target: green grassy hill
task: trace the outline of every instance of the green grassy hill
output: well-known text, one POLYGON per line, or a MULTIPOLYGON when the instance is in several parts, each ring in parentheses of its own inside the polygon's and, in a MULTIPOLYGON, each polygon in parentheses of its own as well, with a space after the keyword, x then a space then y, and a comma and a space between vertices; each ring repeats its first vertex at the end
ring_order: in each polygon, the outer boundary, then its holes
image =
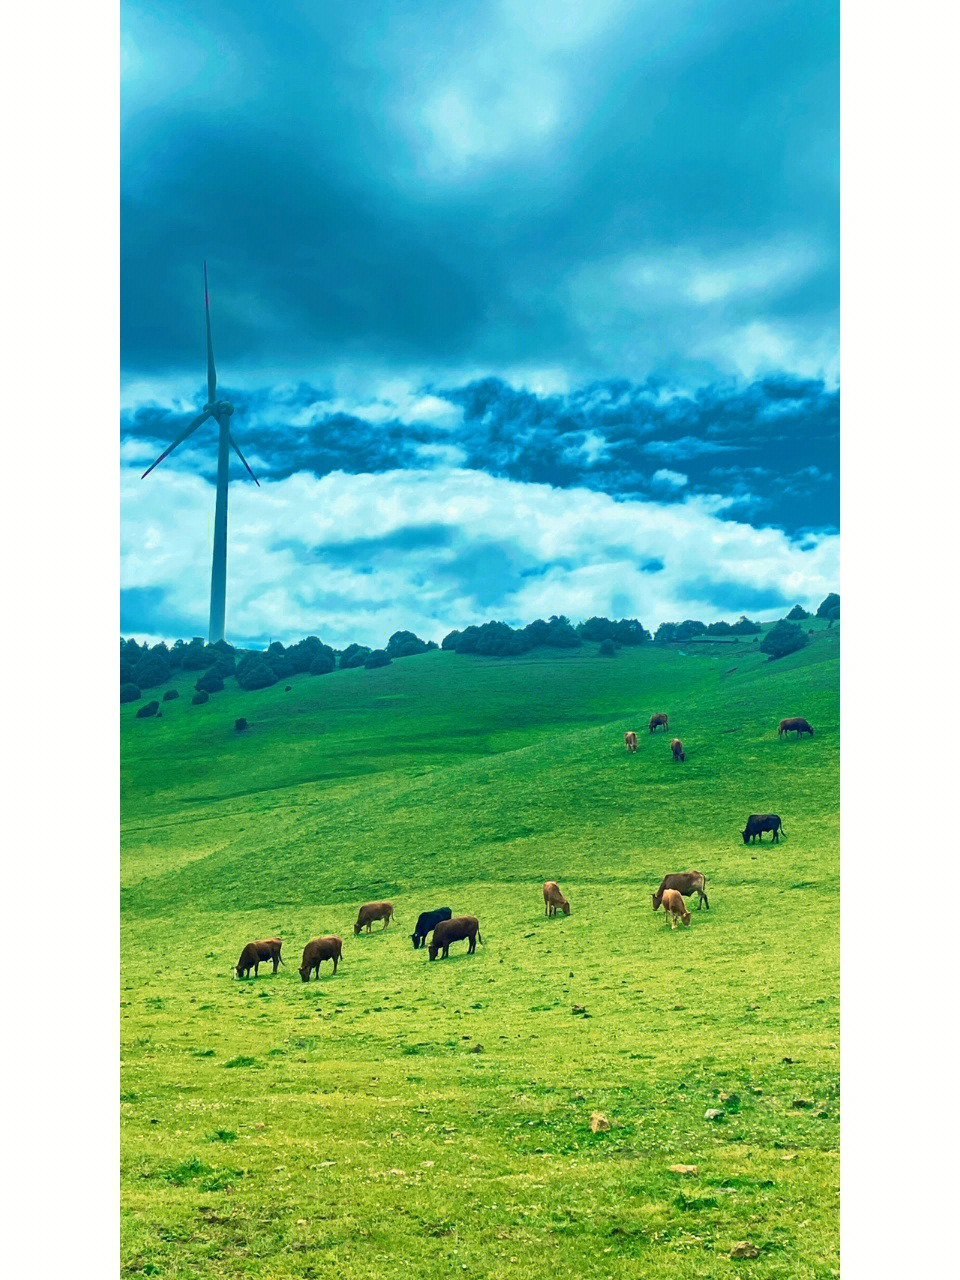
POLYGON ((157 720, 135 720, 136 704, 122 705, 122 1256, 125 1275, 278 1277, 470 1274, 474 1276, 827 1276, 838 1269, 839 630, 818 627, 807 650, 770 663, 750 644, 651 646, 602 658, 595 647, 500 660, 432 652, 377 669, 298 677, 250 694, 229 685, 202 707, 189 704, 195 673, 175 680, 181 695, 157 720), (444 905, 479 917, 486 946, 431 964, 408 940, 419 910, 444 905), (702 869, 712 906, 673 933, 649 900, 664 871, 702 869), (245 941, 274 934, 284 938, 285 968, 239 983, 231 970, 245 941), (344 937, 343 965, 305 987, 296 970, 304 942, 327 931, 344 937), (744 846, 739 833, 748 812, 780 812, 786 835, 780 845, 744 846), (385 896, 396 904, 396 925, 356 939, 351 928, 361 902, 385 896), (557 878, 573 906, 569 918, 544 919, 540 885, 557 878), (777 720, 798 713, 814 723, 814 739, 777 741, 777 720), (646 733, 650 713, 668 711, 671 733, 646 733), (729 1253, 740 1239, 758 1247, 756 1259, 732 1262, 729 1253), (687 763, 673 763, 668 739, 682 737, 687 763), (623 730, 638 730, 639 752, 624 752, 623 730), (591 1132, 591 1112, 607 1116, 610 1131, 591 1132))

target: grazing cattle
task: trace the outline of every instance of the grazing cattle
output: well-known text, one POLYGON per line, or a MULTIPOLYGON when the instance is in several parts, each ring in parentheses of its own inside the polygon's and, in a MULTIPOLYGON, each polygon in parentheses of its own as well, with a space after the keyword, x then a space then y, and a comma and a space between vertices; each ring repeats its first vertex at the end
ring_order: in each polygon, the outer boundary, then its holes
POLYGON ((475 952, 477 939, 483 944, 477 918, 472 916, 462 916, 442 921, 435 926, 429 949, 429 961, 435 960, 438 952, 442 951, 443 958, 447 958, 450 944, 459 940, 468 940, 468 955, 475 952))
POLYGON ((649 722, 649 732, 652 734, 658 727, 662 727, 666 731, 668 728, 668 715, 665 713, 657 713, 652 716, 649 722))
POLYGON ((662 898, 662 903, 666 917, 670 920, 671 928, 676 929, 678 919, 682 920, 683 926, 689 926, 691 917, 689 911, 685 908, 684 900, 679 891, 675 889, 665 889, 662 898))
POLYGON ((675 762, 681 762, 685 761, 685 755, 681 740, 674 738, 670 744, 673 756, 675 762))
POLYGON ((778 738, 791 731, 796 731, 798 739, 804 733, 809 733, 812 737, 814 732, 812 727, 806 719, 802 717, 783 718, 779 723, 778 730, 778 738))
POLYGON ((635 731, 628 731, 624 733, 625 749, 629 752, 636 752, 638 745, 637 735, 635 731))
POLYGON ((688 871, 684 873, 669 874, 664 876, 658 889, 652 896, 654 912, 660 907, 663 896, 667 890, 676 890, 684 896, 688 896, 695 892, 698 896, 698 911, 704 904, 709 910, 709 903, 705 889, 705 878, 700 871, 688 871))
POLYGON ((448 907, 426 912, 422 912, 418 918, 414 932, 411 936, 414 949, 418 949, 425 943, 427 935, 442 921, 450 920, 453 911, 448 907))
POLYGON ((342 941, 339 936, 331 935, 326 935, 310 941, 305 946, 299 971, 303 982, 309 981, 311 971, 315 972, 317 979, 319 979, 319 968, 322 961, 332 959, 334 975, 342 956, 342 941))
POLYGON ((566 916, 570 914, 570 904, 561 891, 557 882, 549 881, 544 883, 542 889, 545 906, 545 914, 549 916, 555 916, 558 906, 566 916))
POLYGON ((248 943, 243 949, 239 960, 235 968, 238 977, 242 978, 247 976, 252 968, 257 977, 259 963, 273 961, 273 972, 276 973, 279 964, 283 963, 281 955, 282 940, 275 938, 274 939, 260 940, 248 943))
POLYGON ((783 831, 781 818, 777 815, 767 814, 765 815, 749 815, 745 829, 741 833, 745 844, 751 841, 756 837, 762 841, 762 833, 770 830, 774 842, 779 842, 779 834, 783 831))
POLYGON ((358 936, 365 925, 367 932, 371 932, 372 922, 382 919, 384 922, 382 926, 384 930, 389 923, 394 909, 392 904, 388 902, 374 902, 363 905, 360 909, 357 921, 354 926, 354 934, 358 936))

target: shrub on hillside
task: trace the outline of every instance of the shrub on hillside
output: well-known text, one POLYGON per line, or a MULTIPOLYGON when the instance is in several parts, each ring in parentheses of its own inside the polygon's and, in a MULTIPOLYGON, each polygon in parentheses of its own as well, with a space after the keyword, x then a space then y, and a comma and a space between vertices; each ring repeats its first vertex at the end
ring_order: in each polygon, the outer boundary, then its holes
POLYGON ((638 645, 651 639, 650 633, 644 629, 637 619, 623 619, 616 621, 603 617, 593 617, 577 625, 576 630, 583 640, 602 642, 608 638, 617 645, 629 646, 638 645))
POLYGON ((335 669, 335 654, 333 649, 324 643, 316 636, 309 636, 287 648, 285 655, 286 675, 309 672, 319 674, 335 669))
POLYGON ((392 659, 416 655, 427 651, 429 645, 410 631, 398 631, 389 637, 386 647, 386 651, 392 659))
POLYGON ((195 689, 209 693, 221 692, 224 687, 224 680, 223 676, 215 671, 211 670, 203 674, 195 683, 195 689))
POLYGON ((186 671, 201 670, 211 666, 217 661, 217 653, 212 647, 205 645, 203 639, 196 636, 189 644, 184 646, 181 652, 180 665, 186 671))
POLYGON ((279 677, 272 663, 267 660, 267 656, 261 653, 247 653, 238 663, 234 674, 238 685, 245 690, 254 690, 270 686, 277 682, 279 677))
POLYGON ((766 635, 760 645, 760 651, 769 655, 771 659, 779 658, 803 648, 810 642, 808 636, 798 624, 780 620, 766 635))
POLYGON ((680 623, 666 622, 660 624, 654 637, 654 642, 661 643, 688 640, 696 636, 706 634, 707 626, 702 622, 694 620, 686 620, 680 623))
POLYGON ((581 647, 582 639, 567 618, 562 616, 553 616, 547 621, 539 619, 527 625, 521 633, 523 646, 526 650, 538 647, 569 648, 581 647))
POLYGON ((132 682, 136 684, 142 689, 148 689, 167 681, 170 674, 170 668, 168 662, 159 654, 149 653, 140 659, 135 665, 132 675, 132 682))
POLYGON ((487 656, 507 656, 519 654, 525 650, 521 634, 502 622, 492 621, 478 626, 469 626, 462 631, 456 644, 456 651, 461 654, 466 653, 474 653, 487 656))
POLYGON ((732 629, 736 635, 759 635, 762 629, 760 623, 749 619, 745 615, 741 615, 737 622, 733 624, 732 629))
POLYGON ((242 732, 248 728, 248 721, 243 717, 235 719, 235 731, 242 732))
POLYGON ((138 708, 136 714, 136 718, 145 718, 158 715, 159 707, 159 701, 153 700, 138 708))
POLYGON ((204 689, 195 693, 192 698, 192 705, 201 705, 205 703, 209 700, 209 695, 204 689))
POLYGON ((125 703, 139 700, 142 695, 139 686, 132 682, 128 682, 121 685, 120 690, 120 702, 125 703))
POLYGON ((810 613, 797 603, 786 615, 786 619, 792 621, 801 621, 810 618, 810 613))
POLYGON ((600 654, 607 657, 615 657, 617 652, 617 647, 612 639, 608 638, 600 642, 599 651, 600 654))
POLYGON ((179 697, 179 693, 177 689, 173 688, 167 690, 163 695, 162 702, 168 702, 176 699, 179 697))
POLYGON ((839 619, 840 598, 838 593, 833 592, 828 594, 818 607, 817 612, 818 617, 826 619, 839 619))
POLYGON ((369 653, 363 663, 364 667, 368 669, 383 667, 390 664, 392 660, 386 650, 380 650, 375 650, 369 653))
POLYGON ((462 633, 458 630, 451 630, 443 639, 440 646, 443 651, 456 651, 457 645, 462 633))
POLYGON ((366 658, 371 652, 368 647, 356 644, 351 644, 341 653, 339 665, 341 669, 348 669, 363 666, 366 658))
POLYGON ((133 663, 121 659, 120 666, 120 682, 121 686, 125 684, 133 683, 133 677, 135 668, 133 663))

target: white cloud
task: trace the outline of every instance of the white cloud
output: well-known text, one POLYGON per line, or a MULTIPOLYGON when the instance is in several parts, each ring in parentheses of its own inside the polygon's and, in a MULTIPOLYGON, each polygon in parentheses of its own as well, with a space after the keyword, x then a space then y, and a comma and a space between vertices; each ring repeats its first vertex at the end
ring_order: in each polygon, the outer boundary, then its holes
POLYGON ((652 478, 655 483, 660 483, 670 487, 679 489, 687 485, 688 481, 688 475, 664 468, 661 468, 654 473, 652 478))
MULTIPOLYGON (((335 645, 355 640, 380 645, 395 628, 408 627, 437 641, 451 628, 498 617, 517 624, 545 614, 639 616, 647 626, 666 619, 695 616, 707 621, 739 611, 738 591, 746 602, 777 590, 810 607, 836 586, 839 576, 839 539, 834 535, 814 536, 799 545, 781 531, 722 519, 723 498, 688 497, 683 503, 619 502, 602 493, 521 483, 478 472, 442 467, 359 476, 297 474, 280 481, 231 486, 227 616, 229 635, 294 638, 314 631, 335 645), (664 564, 660 573, 644 570, 653 560, 664 564)), ((207 616, 214 491, 200 476, 172 467, 158 469, 149 488, 140 482, 138 468, 126 465, 121 476, 122 587, 161 589, 171 617, 196 620, 179 632, 201 633, 207 616)))

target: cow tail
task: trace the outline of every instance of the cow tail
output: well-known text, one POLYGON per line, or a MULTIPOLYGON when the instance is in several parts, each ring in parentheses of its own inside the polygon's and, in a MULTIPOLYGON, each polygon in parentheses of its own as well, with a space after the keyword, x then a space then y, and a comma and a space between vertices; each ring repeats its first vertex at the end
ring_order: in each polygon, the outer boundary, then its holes
POLYGON ((278 960, 279 964, 283 965, 284 963, 282 956, 278 953, 278 960))
POLYGON ((480 945, 485 945, 485 944, 480 933, 479 927, 478 928, 477 935, 478 941, 482 944, 480 945))
POLYGON ((785 830, 782 823, 782 818, 780 821, 780 833, 781 835, 785 835, 785 830))

